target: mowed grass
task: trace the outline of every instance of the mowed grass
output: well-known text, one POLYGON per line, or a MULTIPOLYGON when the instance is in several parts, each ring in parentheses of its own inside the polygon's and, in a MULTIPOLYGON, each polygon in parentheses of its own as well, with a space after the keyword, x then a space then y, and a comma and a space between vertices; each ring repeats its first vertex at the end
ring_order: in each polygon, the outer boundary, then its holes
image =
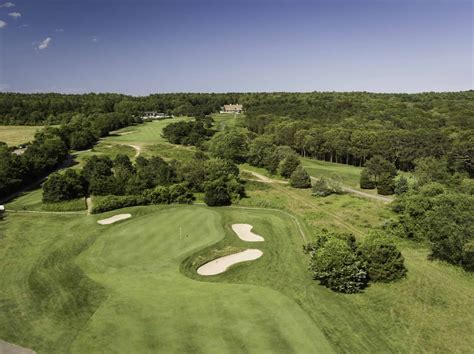
POLYGON ((240 122, 243 122, 244 118, 244 114, 232 114, 218 113, 216 114, 212 114, 212 118, 214 119, 214 128, 219 131, 221 131, 234 128, 234 127, 239 125, 240 122))
MULTIPOLYGON (((228 230, 229 224, 248 220, 257 222, 254 212, 236 210, 226 211, 197 206, 183 207, 152 207, 127 209, 134 216, 128 220, 111 226, 99 226, 94 222, 113 213, 97 216, 40 216, 9 215, 2 226, 6 232, 0 243, 0 258, 4 272, 0 276, 5 287, 0 292, 1 303, 9 306, 0 319, 0 338, 32 348, 41 353, 61 353, 124 352, 128 353, 167 352, 219 353, 228 352, 291 352, 298 353, 315 352, 328 353, 334 351, 317 323, 292 299, 279 291, 258 283, 254 274, 260 273, 265 278, 284 279, 294 265, 282 266, 295 253, 301 253, 299 246, 286 253, 287 242, 300 242, 293 226, 282 216, 265 213, 261 219, 267 222, 260 230, 267 238, 263 257, 256 261, 237 265, 228 272, 230 276, 248 277, 248 282, 242 279, 235 283, 230 278, 219 283, 209 282, 205 279, 192 280, 180 271, 181 263, 197 251, 221 241, 228 230), (39 304, 31 279, 40 278, 53 292, 39 304), (69 283, 70 278, 59 281, 57 272, 61 270, 77 273, 83 285, 69 283), (81 314, 73 311, 80 303, 88 310, 81 314), (72 309, 68 316, 61 316, 69 303, 72 309), (54 267, 48 262, 43 259, 55 259, 54 267), (71 248, 82 252, 70 252, 71 248), (261 272, 268 268, 274 271, 261 272)), ((306 273, 303 267, 298 273, 306 273)))
MULTIPOLYGON (((302 252, 303 240, 292 219, 282 212, 233 208, 209 208, 202 206, 151 206, 125 209, 95 216, 65 215, 9 214, 0 225, 0 265, 3 271, 0 275, 0 282, 5 285, 0 291, 1 316, 0 321, 0 338, 35 349, 40 353, 129 352, 196 352, 211 353, 234 352, 292 352, 296 353, 357 352, 469 352, 473 344, 473 277, 444 263, 427 261, 427 251, 401 243, 409 272, 407 279, 391 284, 374 284, 357 296, 337 294, 317 284, 307 269, 307 258, 302 252), (258 248, 265 253, 260 259, 236 265, 223 274, 215 277, 201 277, 194 272, 198 261, 229 247, 233 249, 258 248), (230 228, 233 223, 248 223, 254 225, 254 231, 266 238, 264 243, 247 243, 240 241, 230 228), (113 225, 99 226, 95 221, 122 212, 132 212, 133 218, 113 225)), ((322 227, 345 230, 344 225, 333 221, 324 213, 312 219, 308 214, 321 212, 303 203, 303 195, 286 195, 265 185, 268 200, 278 201, 282 207, 293 204, 295 213, 304 216, 306 237, 310 237, 322 227)), ((341 218, 354 213, 376 213, 376 206, 370 207, 369 201, 345 196, 356 201, 331 202, 326 211, 331 213, 339 209, 341 218)), ((257 182, 249 191, 248 206, 252 199, 257 205, 260 191, 257 182)), ((362 232, 369 229, 364 224, 350 223, 362 232)))
POLYGON ((15 146, 21 144, 31 142, 34 138, 35 133, 42 129, 44 126, 0 126, 0 141, 7 143, 7 145, 11 146, 15 146))
POLYGON ((301 158, 302 165, 309 174, 314 177, 318 178, 322 177, 331 178, 336 178, 340 179, 341 183, 348 186, 355 188, 359 188, 360 171, 361 173, 362 168, 344 164, 340 164, 323 161, 307 158, 301 158))
POLYGON ((186 160, 192 159, 195 151, 195 147, 190 147, 172 144, 162 137, 162 132, 163 128, 172 123, 183 121, 189 121, 193 119, 189 117, 175 117, 175 118, 143 123, 138 125, 125 128, 115 132, 111 135, 101 140, 101 146, 122 146, 133 145, 137 146, 141 149, 140 156, 146 157, 155 156, 159 156, 167 160, 175 159, 186 160))
POLYGON ((80 198, 67 201, 60 202, 54 203, 42 203, 42 189, 38 188, 31 191, 26 192, 21 194, 6 204, 6 209, 16 211, 40 211, 61 212, 82 211, 86 209, 86 206, 84 198, 80 198))

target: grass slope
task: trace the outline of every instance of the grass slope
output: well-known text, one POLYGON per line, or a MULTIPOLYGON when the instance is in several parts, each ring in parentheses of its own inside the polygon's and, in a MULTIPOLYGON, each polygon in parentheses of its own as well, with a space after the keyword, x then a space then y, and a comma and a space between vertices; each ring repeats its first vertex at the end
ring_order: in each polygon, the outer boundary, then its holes
POLYGON ((284 251, 288 242, 300 242, 291 225, 283 216, 265 213, 265 229, 261 229, 267 238, 263 257, 259 260, 235 266, 229 273, 245 278, 234 284, 229 282, 217 283, 192 280, 180 272, 180 263, 196 251, 222 240, 229 223, 245 221, 253 214, 252 222, 256 221, 255 212, 214 210, 204 207, 130 208, 134 218, 106 227, 94 224, 94 220, 108 216, 82 217, 32 217, 29 226, 21 222, 25 216, 9 215, 6 224, 13 225, 2 242, 0 258, 8 274, 2 274, 2 284, 7 284, 8 291, 0 294, 2 302, 10 303, 11 309, 0 320, 0 337, 46 353, 122 352, 191 352, 214 353, 242 351, 259 352, 332 352, 332 347, 311 317, 293 300, 279 291, 261 285, 252 274, 261 273, 263 278, 283 280, 292 270, 283 265, 292 254, 284 251), (80 280, 88 286, 76 288, 65 286, 57 279, 58 271, 70 268, 57 263, 53 265, 41 259, 61 258, 55 254, 68 254, 67 263, 80 267, 73 272, 84 272, 89 278, 80 280), (74 298, 73 304, 83 303, 81 293, 86 294, 88 308, 95 309, 94 315, 86 320, 84 314, 80 316, 73 311, 67 321, 61 317, 66 299, 74 298), (45 299, 36 298, 29 282, 21 281, 32 277, 37 278, 48 284, 58 284, 55 292, 45 299), (39 302, 41 310, 31 311, 27 305, 39 302), (21 331, 9 332, 8 325, 12 321, 21 331), (76 253, 78 238, 82 240, 82 253, 76 253), (28 260, 24 263, 11 257, 21 255, 28 260), (53 257, 49 248, 52 243, 56 244, 53 257), (13 235, 21 233, 21 241, 13 235), (39 232, 33 231, 35 222, 39 232), (51 228, 56 223, 56 232, 51 228), (264 269, 274 269, 270 273, 264 269), (39 327, 30 323, 40 323, 39 327))
POLYGON ((10 146, 15 146, 20 144, 27 143, 33 140, 35 133, 43 128, 42 126, 0 126, 0 140, 6 143, 10 146))

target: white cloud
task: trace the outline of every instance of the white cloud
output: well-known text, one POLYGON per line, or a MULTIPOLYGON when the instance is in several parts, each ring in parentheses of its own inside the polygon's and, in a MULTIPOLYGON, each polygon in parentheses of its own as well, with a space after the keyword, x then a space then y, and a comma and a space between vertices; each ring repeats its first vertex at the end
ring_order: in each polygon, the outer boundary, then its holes
POLYGON ((26 28, 30 26, 27 24, 22 24, 17 27, 19 28, 26 28))
POLYGON ((96 37, 94 37, 90 40, 94 43, 98 43, 99 41, 100 40, 96 37))
POLYGON ((13 19, 17 19, 21 17, 22 16, 21 13, 17 12, 12 12, 8 14, 9 16, 15 18, 13 19))
POLYGON ((7 23, 4 21, 0 20, 0 29, 5 27, 6 25, 7 27, 7 23))
POLYGON ((11 2, 7 2, 5 3, 0 5, 0 8, 10 8, 15 6, 15 4, 11 2))
POLYGON ((52 39, 53 38, 49 37, 47 38, 41 42, 40 43, 38 47, 39 50, 43 50, 49 47, 50 43, 51 43, 52 39))
POLYGON ((64 32, 64 29, 60 28, 59 29, 55 29, 55 32, 64 32))

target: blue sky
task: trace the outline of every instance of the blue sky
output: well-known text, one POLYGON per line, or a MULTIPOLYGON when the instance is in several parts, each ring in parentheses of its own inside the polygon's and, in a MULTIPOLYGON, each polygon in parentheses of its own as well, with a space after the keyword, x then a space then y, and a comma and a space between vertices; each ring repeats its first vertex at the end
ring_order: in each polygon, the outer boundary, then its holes
POLYGON ((389 92, 453 91, 473 89, 473 0, 184 0, 0 0, 0 90, 22 92, 117 92, 138 95, 160 92, 296 91, 358 91, 389 92))

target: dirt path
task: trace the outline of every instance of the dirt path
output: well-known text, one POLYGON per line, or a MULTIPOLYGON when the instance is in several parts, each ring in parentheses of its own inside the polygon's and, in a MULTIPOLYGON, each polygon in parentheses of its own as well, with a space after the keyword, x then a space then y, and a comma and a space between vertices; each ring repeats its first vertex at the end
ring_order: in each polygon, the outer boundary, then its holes
POLYGON ((361 230, 360 230, 344 221, 341 217, 324 209, 320 207, 316 204, 308 201, 301 197, 297 194, 286 188, 281 185, 283 183, 277 183, 282 181, 277 181, 269 178, 258 173, 246 170, 245 172, 249 172, 254 176, 260 179, 262 182, 271 184, 275 188, 294 199, 298 200, 303 204, 322 212, 330 216, 334 219, 336 223, 350 231, 358 235, 362 234, 361 230))
POLYGON ((135 148, 136 154, 135 153, 134 158, 136 158, 141 154, 142 150, 141 146, 137 145, 129 144, 125 144, 133 148, 134 150, 135 148))
POLYGON ((0 340, 0 353, 5 354, 36 354, 36 352, 32 350, 27 348, 21 347, 17 345, 0 340))
MULTIPOLYGON (((346 186, 342 186, 343 191, 360 196, 364 198, 370 199, 372 200, 381 201, 385 203, 393 202, 394 198, 387 196, 375 195, 363 192, 353 188, 346 186)), ((289 182, 283 181, 275 180, 261 174, 251 171, 245 170, 243 171, 251 174, 255 177, 261 182, 266 183, 275 183, 286 184, 289 182)), ((314 177, 310 177, 312 181, 317 181, 318 179, 314 177)))
POLYGON ((288 182, 287 181, 283 181, 272 179, 259 173, 252 171, 247 170, 243 170, 243 172, 246 172, 251 174, 255 177, 256 177, 258 181, 265 183, 273 183, 288 184, 288 182))
POLYGON ((92 212, 93 204, 92 199, 91 197, 87 197, 86 199, 87 213, 89 216, 92 212))

